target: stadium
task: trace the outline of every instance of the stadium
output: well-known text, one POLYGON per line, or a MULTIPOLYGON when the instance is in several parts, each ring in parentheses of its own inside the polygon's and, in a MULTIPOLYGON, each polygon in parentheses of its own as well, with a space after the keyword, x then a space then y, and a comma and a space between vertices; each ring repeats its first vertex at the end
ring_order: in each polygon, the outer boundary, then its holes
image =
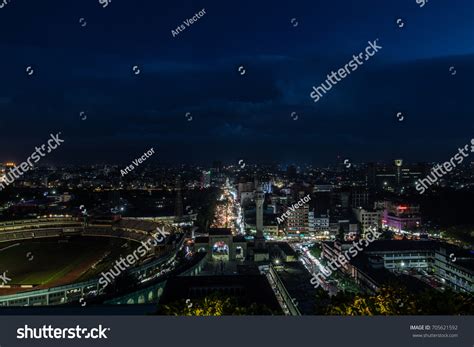
POLYGON ((49 216, 35 219, 4 222, 0 223, 0 273, 5 275, 0 282, 0 306, 42 306, 71 304, 86 300, 101 303, 107 302, 112 304, 156 302, 162 292, 166 275, 178 271, 187 270, 176 259, 176 255, 183 246, 184 234, 174 225, 149 220, 131 219, 96 219, 92 220, 67 216, 49 216), (157 233, 157 229, 165 232, 164 242, 155 245, 139 258, 133 267, 124 269, 124 275, 132 276, 137 283, 139 291, 151 287, 157 290, 147 291, 147 296, 116 292, 112 295, 104 291, 99 284, 99 276, 114 267, 118 260, 127 257, 157 233), (125 295, 126 299, 120 300, 121 293, 125 295))

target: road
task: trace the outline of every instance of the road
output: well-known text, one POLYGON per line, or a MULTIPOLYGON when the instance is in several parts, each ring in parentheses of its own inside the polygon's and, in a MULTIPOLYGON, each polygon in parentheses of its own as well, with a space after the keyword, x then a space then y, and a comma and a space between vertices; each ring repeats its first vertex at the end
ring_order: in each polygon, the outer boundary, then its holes
MULTIPOLYGON (((309 244, 307 243, 292 243, 291 246, 295 251, 299 251, 299 259, 310 273, 312 276, 316 276, 317 274, 321 272, 324 267, 321 263, 318 258, 314 257, 311 253, 308 248, 309 244)), ((333 284, 328 281, 322 280, 321 287, 325 290, 332 296, 337 294, 339 290, 337 286, 333 284)))

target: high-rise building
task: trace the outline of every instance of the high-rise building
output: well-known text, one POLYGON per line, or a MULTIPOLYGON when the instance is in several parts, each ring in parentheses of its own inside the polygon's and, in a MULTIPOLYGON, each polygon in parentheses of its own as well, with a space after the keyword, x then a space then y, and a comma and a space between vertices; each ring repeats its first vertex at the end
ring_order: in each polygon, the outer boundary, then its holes
POLYGON ((394 163, 396 170, 397 183, 397 187, 400 187, 401 185, 401 169, 403 164, 403 160, 401 159, 398 159, 394 160, 394 163))
POLYGON ((366 207, 370 206, 369 199, 369 194, 368 190, 364 189, 352 189, 351 194, 351 204, 353 208, 366 207))
POLYGON ((365 209, 361 207, 357 208, 352 208, 354 213, 358 222, 359 222, 361 226, 362 232, 367 232, 374 228, 380 228, 382 225, 383 210, 379 209, 365 209))
POLYGON ((254 198, 255 190, 254 182, 240 182, 239 184, 238 182, 238 187, 237 196, 240 201, 241 206, 246 206, 251 203, 251 202, 254 198))
POLYGON ((341 190, 342 191, 335 191, 331 192, 331 210, 337 211, 342 213, 343 212, 348 211, 348 210, 350 206, 350 192, 341 190))
POLYGON ((314 221, 314 228, 316 232, 320 232, 329 231, 330 223, 330 218, 328 213, 326 214, 315 214, 314 221))
POLYGON ((329 192, 317 192, 313 194, 312 203, 315 209, 315 214, 318 215, 325 214, 327 215, 329 210, 331 209, 331 193, 329 192))
POLYGON ((382 221, 383 226, 387 227, 392 230, 397 231, 406 231, 416 229, 421 226, 421 221, 420 206, 416 204, 401 203, 389 201, 385 201, 383 204, 385 207, 384 213, 382 221))
POLYGON ((309 204, 304 204, 304 205, 295 209, 291 213, 287 219, 287 232, 290 234, 305 234, 309 232, 309 204))
POLYGON ((204 170, 203 172, 202 170, 201 181, 201 188, 209 188, 211 184, 211 171, 208 171, 204 170))
POLYGON ((263 192, 260 185, 258 185, 257 190, 255 194, 256 212, 256 225, 255 248, 258 249, 263 249, 265 246, 265 240, 263 232, 263 206, 265 194, 263 192))

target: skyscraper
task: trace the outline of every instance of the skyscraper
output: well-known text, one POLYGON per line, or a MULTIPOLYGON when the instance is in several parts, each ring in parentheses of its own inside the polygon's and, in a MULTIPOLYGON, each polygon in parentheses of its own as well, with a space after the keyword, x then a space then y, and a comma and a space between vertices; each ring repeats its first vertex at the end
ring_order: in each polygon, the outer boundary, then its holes
POLYGON ((394 163, 396 168, 397 182, 397 188, 400 188, 401 180, 401 169, 403 164, 403 160, 401 159, 397 159, 393 161, 395 162, 394 163))
POLYGON ((256 210, 256 225, 255 248, 257 249, 261 249, 265 248, 265 240, 263 232, 263 207, 264 199, 265 195, 262 190, 261 185, 257 184, 257 190, 255 194, 256 210))

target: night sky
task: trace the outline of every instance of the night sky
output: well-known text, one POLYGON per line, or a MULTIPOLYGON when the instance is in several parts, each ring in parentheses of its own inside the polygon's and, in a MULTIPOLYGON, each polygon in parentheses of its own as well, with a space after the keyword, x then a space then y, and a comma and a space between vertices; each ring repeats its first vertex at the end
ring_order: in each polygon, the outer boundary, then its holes
POLYGON ((23 161, 53 133, 61 132, 66 143, 40 163, 129 163, 153 146, 157 153, 149 163, 212 163, 215 159, 232 164, 243 158, 249 163, 310 163, 324 166, 349 157, 353 161, 388 161, 399 157, 409 161, 447 160, 474 137, 474 0, 441 1, 431 0, 421 9, 414 0, 354 1, 311 0, 285 1, 186 1, 114 0, 104 9, 97 0, 12 0, 0 10, 0 129, 0 161, 23 161), (341 68, 376 38, 383 49, 356 71, 337 84, 316 104, 310 97, 311 88, 325 81, 327 74, 341 68), (171 31, 204 7, 206 15, 174 37, 171 31), (34 72, 30 77, 24 70, 31 65, 34 72), (401 123, 395 117, 399 111, 405 116, 401 123), (135 75, 132 69, 137 64, 141 74, 135 75), (405 23, 401 29, 396 22, 399 17, 405 23), (242 65, 247 73, 241 75, 237 69, 242 65), (86 112, 87 120, 81 120, 80 111, 86 112), (298 120, 291 119, 291 112, 296 112, 298 120), (450 71, 452 65, 457 73, 453 76, 450 71), (184 116, 191 112, 191 122, 184 116))

